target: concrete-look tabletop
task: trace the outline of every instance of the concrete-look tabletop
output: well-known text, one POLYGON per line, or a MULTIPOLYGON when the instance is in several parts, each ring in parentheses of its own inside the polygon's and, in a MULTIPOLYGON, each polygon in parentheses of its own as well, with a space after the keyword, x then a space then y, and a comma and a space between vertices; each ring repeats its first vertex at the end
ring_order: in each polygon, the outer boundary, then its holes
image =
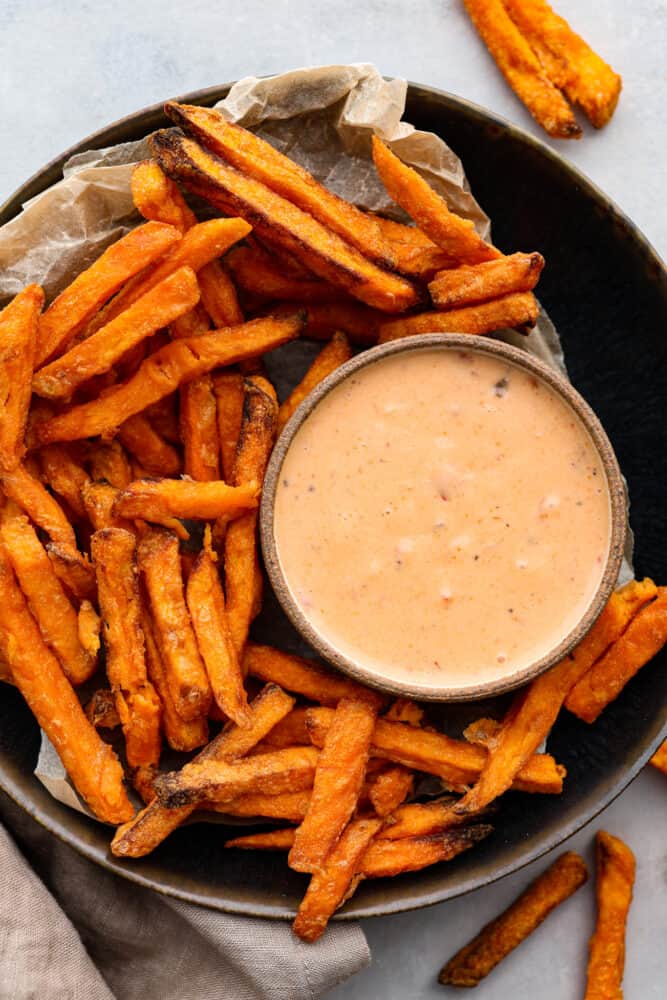
MULTIPOLYGON (((449 90, 506 117, 544 139, 542 133, 504 83, 464 13, 460 0, 271 0, 94 0, 0 0, 0 202, 35 170, 82 137, 120 117, 164 98, 252 74, 267 74, 309 64, 372 62, 383 72, 449 90)), ((583 141, 553 145, 578 165, 629 214, 664 257, 667 251, 667 214, 663 170, 667 133, 664 122, 667 3, 663 0, 556 0, 557 9, 623 75, 624 87, 616 117, 600 134, 586 125, 583 141)), ((373 966, 329 995, 337 1000, 425 1000, 455 995, 435 983, 440 965, 489 919, 496 915, 546 864, 544 860, 495 885, 427 910, 364 922, 373 955, 373 966)), ((626 839, 638 856, 638 875, 629 923, 625 989, 626 1000, 662 1000, 667 994, 665 825, 667 818, 667 778, 648 768, 602 816, 568 843, 592 861, 591 839, 600 825, 626 839)), ((477 990, 484 999, 575 1000, 583 995, 587 943, 594 921, 593 891, 590 885, 569 900, 477 990)))

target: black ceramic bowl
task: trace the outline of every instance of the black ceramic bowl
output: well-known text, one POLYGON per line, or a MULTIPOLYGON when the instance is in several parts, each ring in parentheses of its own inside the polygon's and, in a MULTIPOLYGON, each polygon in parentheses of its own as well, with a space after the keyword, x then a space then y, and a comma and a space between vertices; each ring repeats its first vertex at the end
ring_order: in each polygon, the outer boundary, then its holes
MULTIPOLYGON (((494 222, 494 242, 502 249, 539 250, 547 260, 539 295, 561 333, 572 381, 600 417, 627 478, 632 503, 630 519, 636 535, 636 573, 667 581, 664 484, 667 480, 667 336, 667 275, 657 255, 636 228, 603 194, 557 154, 522 131, 457 98, 426 87, 410 85, 405 118, 419 128, 439 133, 462 159, 475 195, 494 222)), ((382 915, 434 903, 482 886, 536 859, 579 829, 626 787, 661 741, 667 719, 667 649, 639 673, 592 727, 563 712, 550 739, 550 751, 569 769, 564 794, 559 797, 507 794, 494 821, 497 832, 476 848, 448 864, 392 879, 364 883, 339 918, 382 915)), ((222 850, 226 830, 218 825, 192 825, 179 830, 147 859, 119 862, 108 854, 110 830, 57 803, 32 776, 38 745, 38 729, 17 691, 3 684, 0 705, 0 786, 42 824, 89 858, 131 880, 190 901, 223 910, 279 918, 292 916, 307 880, 288 869, 282 855, 222 850)), ((169 124, 157 106, 121 121, 93 135, 36 174, 0 210, 0 225, 19 213, 21 204, 59 179, 63 162, 73 153, 135 139, 169 124)), ((254 633, 259 639, 298 651, 300 641, 270 596, 254 633)), ((431 716, 452 733, 460 734, 462 724, 489 711, 483 702, 468 706, 430 706, 431 716)), ((185 95, 188 103, 212 104, 226 95, 227 86, 185 95)))

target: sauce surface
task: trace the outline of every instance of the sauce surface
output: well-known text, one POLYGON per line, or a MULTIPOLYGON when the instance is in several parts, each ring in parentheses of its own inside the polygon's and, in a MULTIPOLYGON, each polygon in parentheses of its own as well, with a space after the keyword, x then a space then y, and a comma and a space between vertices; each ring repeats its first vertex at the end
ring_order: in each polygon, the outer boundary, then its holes
POLYGON ((400 683, 466 686, 509 676, 549 652, 574 628, 588 607, 602 578, 610 544, 610 498, 603 464, 585 427, 568 404, 540 379, 505 360, 476 352, 422 349, 385 357, 361 369, 332 390, 305 420, 286 453, 276 491, 274 530, 279 561, 292 596, 312 625, 332 647, 380 677, 400 683))

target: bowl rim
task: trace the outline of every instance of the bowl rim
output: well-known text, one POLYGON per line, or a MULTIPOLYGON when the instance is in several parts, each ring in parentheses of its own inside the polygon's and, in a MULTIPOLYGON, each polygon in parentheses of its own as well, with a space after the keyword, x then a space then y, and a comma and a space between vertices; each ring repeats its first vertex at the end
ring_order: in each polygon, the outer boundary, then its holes
POLYGON ((601 613, 617 582, 627 536, 627 510, 626 493, 618 461, 603 426, 591 407, 571 383, 552 367, 520 348, 489 337, 452 333, 421 334, 387 342, 363 351, 344 363, 315 387, 293 413, 279 437, 271 456, 264 481, 259 518, 264 563, 273 589, 283 609, 294 626, 323 659, 360 682, 396 696, 435 702, 465 702, 498 696, 530 682, 561 660, 583 639, 601 613), (590 438, 603 467, 610 502, 610 531, 606 561, 598 584, 579 620, 561 640, 536 660, 514 673, 478 683, 457 685, 397 681, 379 674, 340 650, 313 623, 294 596, 280 558, 275 526, 275 507, 281 470, 291 446, 303 425, 330 393, 360 371, 397 355, 418 353, 423 351, 466 352, 500 359, 540 379, 577 417, 590 438))
MULTIPOLYGON (((31 790, 37 779, 24 773, 14 761, 0 760, 0 789, 42 827, 83 856, 128 881, 170 897, 225 912, 285 920, 295 915, 282 904, 250 902, 208 895, 177 874, 167 883, 161 870, 157 876, 116 860, 99 845, 99 839, 79 815, 52 799, 41 785, 31 790), (80 821, 80 831, 72 830, 72 818, 80 821), (34 800, 42 798, 42 807, 34 800)), ((332 918, 342 921, 406 912, 446 901, 479 889, 521 869, 545 855, 590 823, 633 782, 667 734, 667 705, 661 723, 641 736, 634 758, 620 777, 602 782, 600 792, 593 804, 580 807, 573 818, 565 818, 555 832, 537 834, 529 851, 520 844, 507 862, 459 881, 455 887, 445 885, 433 891, 407 889, 401 900, 387 900, 380 904, 365 905, 354 899, 332 918)), ((629 216, 587 175, 547 143, 494 112, 453 93, 429 85, 408 81, 408 100, 435 98, 442 106, 462 111, 480 127, 492 126, 538 153, 606 212, 631 239, 660 282, 667 288, 667 269, 656 249, 629 216)), ((19 214, 24 203, 62 179, 62 167, 73 155, 124 141, 133 141, 165 124, 162 100, 126 115, 91 133, 34 172, 0 206, 0 226, 19 214)), ((235 81, 194 90, 170 99, 209 106, 226 97, 235 81)))

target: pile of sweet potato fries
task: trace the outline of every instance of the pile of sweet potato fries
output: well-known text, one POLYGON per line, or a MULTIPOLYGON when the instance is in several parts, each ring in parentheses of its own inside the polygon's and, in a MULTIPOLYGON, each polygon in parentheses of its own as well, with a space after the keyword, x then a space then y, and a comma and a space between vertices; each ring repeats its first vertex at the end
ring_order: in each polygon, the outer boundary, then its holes
POLYGON ((373 145, 376 167, 392 198, 417 224, 409 226, 366 214, 322 188, 306 171, 214 110, 171 104, 166 112, 183 130, 163 130, 151 138, 155 159, 136 166, 131 184, 136 207, 146 221, 111 246, 48 305, 36 284, 25 289, 0 313, 0 649, 2 677, 18 686, 87 806, 103 821, 118 826, 110 849, 119 858, 146 856, 189 816, 205 811, 282 821, 282 828, 229 840, 228 848, 286 849, 290 866, 311 878, 293 927, 304 940, 314 941, 360 880, 399 874, 452 858, 492 832, 485 820, 490 804, 506 791, 560 794, 566 769, 538 750, 563 705, 591 723, 667 639, 667 590, 635 580, 614 595, 593 629, 574 653, 519 694, 503 720, 480 719, 458 740, 425 726, 419 705, 387 698, 316 663, 249 641, 249 627, 261 608, 263 580, 257 549, 257 509, 266 467, 277 434, 309 391, 359 347, 423 331, 483 332, 535 323, 538 307, 532 292, 544 262, 538 253, 504 255, 453 213, 429 185, 376 137, 373 145), (280 406, 261 356, 299 336, 328 341, 303 380, 280 406), (177 183, 226 214, 199 223, 177 183), (439 777, 444 795, 428 802, 415 800, 416 781, 423 774, 439 777), (162 748, 199 753, 176 772, 159 771, 162 748), (99 730, 121 734, 123 764, 99 730), (128 794, 128 782, 146 803, 137 813, 128 794), (76 688, 88 682, 84 708, 76 688))

